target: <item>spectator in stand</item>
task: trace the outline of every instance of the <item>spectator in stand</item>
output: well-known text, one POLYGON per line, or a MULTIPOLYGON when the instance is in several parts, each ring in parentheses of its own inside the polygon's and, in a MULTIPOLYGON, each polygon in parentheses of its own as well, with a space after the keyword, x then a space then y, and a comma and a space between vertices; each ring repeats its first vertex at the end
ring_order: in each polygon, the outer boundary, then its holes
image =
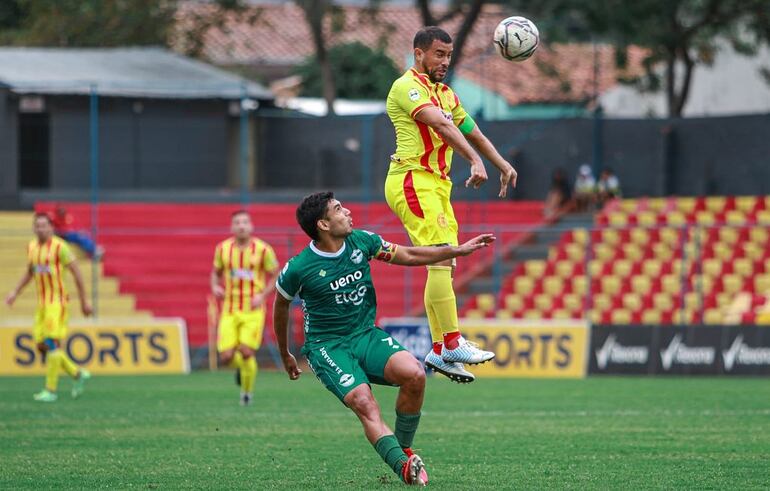
POLYGON ((75 244, 79 247, 91 257, 97 260, 101 259, 104 253, 103 247, 95 244, 88 234, 84 231, 76 230, 74 226, 74 218, 63 206, 57 206, 55 210, 52 222, 54 226, 55 234, 69 243, 75 244))
POLYGON ((582 212, 592 210, 596 202, 597 194, 596 181, 592 173, 591 166, 584 164, 580 166, 578 175, 575 182, 574 191, 575 202, 577 211, 582 212))
POLYGON ((616 198, 621 198, 622 196, 619 180, 612 170, 611 168, 607 168, 602 171, 597 187, 598 193, 598 202, 600 207, 602 207, 609 201, 616 198))
POLYGON ((567 210, 571 203, 571 191, 566 172, 561 168, 556 168, 553 173, 550 187, 545 201, 544 214, 546 218, 551 218, 561 210, 567 210))

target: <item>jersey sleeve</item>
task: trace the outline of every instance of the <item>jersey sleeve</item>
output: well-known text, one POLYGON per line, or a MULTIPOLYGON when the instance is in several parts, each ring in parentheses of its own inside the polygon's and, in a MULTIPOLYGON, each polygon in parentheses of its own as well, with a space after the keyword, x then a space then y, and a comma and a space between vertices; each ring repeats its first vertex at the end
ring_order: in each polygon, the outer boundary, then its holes
POLYGON ((367 251, 369 260, 374 259, 386 262, 392 262, 395 257, 395 253, 398 246, 385 240, 379 235, 372 232, 364 231, 367 237, 368 250, 367 251))
POLYGON ((223 254, 222 250, 223 248, 221 243, 216 246, 213 262, 213 266, 216 271, 222 271, 224 268, 224 263, 222 255, 223 254))
POLYGON ((271 273, 275 272, 278 269, 279 265, 276 255, 273 248, 269 245, 265 245, 265 251, 262 262, 262 266, 265 271, 271 273))
POLYGON ((401 79, 395 82, 391 90, 391 96, 398 106, 410 115, 413 120, 418 112, 426 107, 432 106, 430 95, 427 89, 418 83, 401 79))
POLYGON ((66 266, 72 263, 75 259, 75 258, 69 246, 64 242, 62 242, 58 252, 59 258, 60 263, 66 266))
POLYGON ((290 301, 298 294, 301 288, 301 268, 296 264, 296 260, 293 258, 287 262, 281 271, 276 282, 276 289, 284 298, 290 301))

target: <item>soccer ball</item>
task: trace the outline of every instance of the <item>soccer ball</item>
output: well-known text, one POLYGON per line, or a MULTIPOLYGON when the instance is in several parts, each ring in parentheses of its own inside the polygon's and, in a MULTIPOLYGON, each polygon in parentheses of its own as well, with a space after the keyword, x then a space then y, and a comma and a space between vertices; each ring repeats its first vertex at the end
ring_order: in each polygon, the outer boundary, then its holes
POLYGON ((494 45, 498 53, 507 60, 519 62, 528 59, 535 51, 539 44, 539 31, 533 22, 528 19, 518 16, 512 16, 501 21, 496 28, 494 34, 494 45))

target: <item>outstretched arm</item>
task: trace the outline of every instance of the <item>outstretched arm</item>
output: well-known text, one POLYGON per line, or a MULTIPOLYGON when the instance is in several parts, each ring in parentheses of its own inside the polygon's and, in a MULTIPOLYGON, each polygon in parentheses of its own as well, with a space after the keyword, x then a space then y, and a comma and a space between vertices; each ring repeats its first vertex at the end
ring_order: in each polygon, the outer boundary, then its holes
POLYGON ((7 296, 5 301, 8 306, 12 306, 18 296, 21 292, 32 279, 33 275, 31 267, 28 267, 26 271, 22 277, 19 281, 17 285, 7 296))
POLYGON ((416 247, 398 246, 391 263, 408 266, 416 266, 432 264, 454 258, 460 256, 466 256, 478 250, 489 246, 496 238, 491 234, 482 234, 459 246, 440 246, 416 247))
POLYGON ((509 183, 514 188, 516 187, 517 177, 517 173, 510 163, 505 160, 498 152, 490 141, 480 130, 477 125, 471 132, 466 135, 467 140, 487 159, 501 172, 500 179, 500 191, 498 196, 502 198, 506 196, 509 183))
POLYGON ((288 320, 291 301, 285 298, 282 293, 276 294, 273 311, 273 325, 279 350, 283 365, 291 380, 297 380, 302 372, 298 366, 295 358, 290 352, 288 348, 288 320))

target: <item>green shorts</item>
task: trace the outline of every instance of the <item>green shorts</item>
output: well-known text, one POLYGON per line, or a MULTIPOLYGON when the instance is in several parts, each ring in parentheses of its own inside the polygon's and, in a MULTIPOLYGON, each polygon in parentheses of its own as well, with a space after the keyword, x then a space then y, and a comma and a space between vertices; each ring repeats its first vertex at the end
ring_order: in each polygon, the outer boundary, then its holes
POLYGON ((376 328, 363 330, 350 336, 320 342, 306 343, 301 350, 311 369, 324 386, 344 403, 344 397, 357 386, 364 384, 394 385, 385 381, 384 372, 388 360, 393 354, 406 349, 384 330, 376 328))

